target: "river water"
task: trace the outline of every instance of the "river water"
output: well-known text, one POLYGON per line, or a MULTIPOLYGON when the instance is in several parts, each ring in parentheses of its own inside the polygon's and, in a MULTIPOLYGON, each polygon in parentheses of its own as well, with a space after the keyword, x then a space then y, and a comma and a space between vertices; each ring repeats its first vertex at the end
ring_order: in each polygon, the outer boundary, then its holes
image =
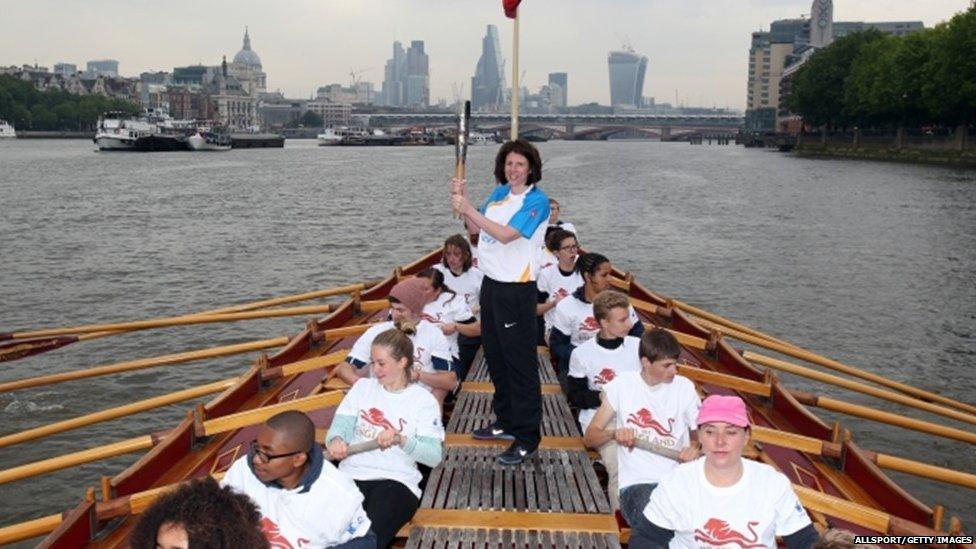
MULTIPOLYGON (((540 145, 545 162, 543 188, 563 204, 563 218, 576 224, 584 246, 604 254, 656 292, 684 300, 835 359, 971 403, 976 396, 976 173, 938 167, 803 159, 764 150, 651 142, 553 142, 540 145)), ((450 212, 446 186, 453 167, 453 148, 318 148, 313 141, 290 141, 284 149, 208 153, 99 154, 89 141, 7 141, 0 143, 0 331, 142 319, 190 312, 378 277, 436 247, 459 227, 450 212)), ((0 394, 0 435, 239 374, 254 357, 238 356, 0 394)), ((150 331, 80 343, 33 358, 3 364, 0 381, 194 349, 296 333, 305 321, 295 318, 150 331)), ((0 486, 1 525, 63 510, 81 500, 85 487, 119 471, 135 457, 122 457, 0 486)), ((0 450, 0 469, 173 426, 193 403, 182 404, 0 450)), ((972 445, 840 416, 862 447, 976 473, 976 453, 972 445)), ((942 503, 976 529, 973 491, 893 473, 898 482, 928 505, 942 503)), ((791 386, 971 430, 971 426, 785 375, 791 386)), ((470 149, 469 168, 473 196, 488 195, 494 146, 470 149)), ((814 410, 829 422, 838 417, 814 410)))

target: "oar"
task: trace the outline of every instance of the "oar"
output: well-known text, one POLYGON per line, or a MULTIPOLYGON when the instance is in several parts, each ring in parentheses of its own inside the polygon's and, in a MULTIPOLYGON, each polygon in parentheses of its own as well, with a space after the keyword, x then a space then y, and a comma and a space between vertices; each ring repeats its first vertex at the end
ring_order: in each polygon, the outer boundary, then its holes
POLYGON ((972 414, 976 413, 976 406, 886 378, 880 375, 865 371, 821 356, 794 346, 787 346, 766 341, 760 338, 728 328, 719 327, 709 322, 702 322, 705 328, 715 329, 728 336, 743 342, 752 344, 789 356, 819 365, 885 386, 928 402, 937 402, 972 414))
MULTIPOLYGON (((129 515, 136 515, 141 513, 151 505, 158 497, 178 487, 188 481, 184 481, 96 503, 96 513, 99 523, 129 515)), ((9 544, 49 534, 55 530, 61 523, 63 519, 63 514, 54 514, 47 516, 0 528, 0 545, 9 544)), ((348 449, 348 456, 379 449, 378 443, 375 439, 351 445, 348 449)), ((211 475, 217 482, 223 478, 224 472, 211 475)), ((325 459, 332 460, 326 451, 325 459)))
MULTIPOLYGON (((962 441, 972 444, 976 444, 976 433, 916 419, 897 414, 810 393, 792 390, 785 390, 803 404, 880 422, 926 433, 962 441)), ((681 344, 700 350, 704 350, 706 346, 706 340, 676 331, 669 330, 681 344)), ((764 395, 769 395, 768 389, 764 395)))
MULTIPOLYGON (((117 363, 68 372, 47 375, 0 383, 0 393, 21 389, 48 385, 61 382, 131 371, 163 365, 181 363, 243 353, 286 345, 290 341, 290 337, 282 337, 203 349, 117 363)), ((356 325, 323 331, 325 338, 338 338, 361 334, 369 325, 356 325)), ((378 310, 384 306, 388 306, 387 300, 362 302, 362 309, 367 312, 378 310)))
MULTIPOLYGON (((871 392, 876 390, 865 385, 849 385, 848 388, 939 414, 958 419, 965 417, 962 421, 972 422, 976 417, 976 407, 959 401, 920 389, 822 357, 790 345, 784 345, 752 336, 733 329, 717 326, 711 322, 698 320, 706 328, 716 330, 723 335, 813 363, 825 366, 899 391, 916 398, 893 400, 898 397, 887 391, 871 392), (946 408, 945 405, 965 413, 965 415, 947 415, 954 413, 946 408), (945 406, 935 406, 931 402, 939 402, 945 406)), ((653 314, 658 313, 658 308, 652 304, 639 300, 631 299, 634 308, 653 314)), ((835 376, 825 376, 820 381, 843 379, 835 376)))
POLYGON ((142 321, 101 326, 112 326, 89 334, 56 336, 39 339, 0 344, 0 362, 14 360, 34 355, 61 347, 71 343, 102 337, 110 334, 155 328, 201 324, 296 316, 325 313, 335 310, 333 305, 321 305, 231 313, 174 317, 150 321, 142 321))
MULTIPOLYGON (((223 391, 232 386, 238 381, 240 377, 235 377, 154 397, 30 429, 0 437, 0 448, 127 416, 180 402, 223 391)), ((282 368, 271 368, 262 374, 262 380, 267 381, 314 369, 334 366, 344 360, 349 351, 344 350, 320 357, 299 361, 282 368)))
POLYGON ((375 280, 356 284, 258 301, 174 317, 128 323, 100 324, 65 328, 6 333, 0 333, 0 341, 11 340, 31 340, 18 343, 0 345, 0 362, 14 360, 35 355, 63 347, 72 343, 90 340, 128 332, 137 329, 147 329, 157 327, 151 323, 161 320, 242 312, 325 297, 347 294, 363 290, 370 285, 375 285, 375 280), (147 324, 141 327, 127 327, 130 325, 147 324), (103 327, 122 326, 109 329, 103 327))
MULTIPOLYGON (((649 292, 654 297, 699 317, 695 320, 707 328, 714 329, 737 339, 838 371, 885 386, 930 402, 938 402, 951 407, 971 413, 976 413, 976 406, 902 383, 890 380, 878 375, 822 356, 717 315, 686 304, 682 301, 671 299, 649 292)), ((645 309, 652 313, 658 309, 651 304, 635 300, 654 309, 645 309)))
MULTIPOLYGON (((0 484, 6 483, 121 455, 132 453, 151 448, 160 442, 169 432, 166 431, 152 435, 146 435, 34 462, 25 464, 0 471, 0 484)), ((345 394, 340 390, 323 393, 208 420, 203 423, 203 436, 210 436, 261 423, 277 413, 288 410, 310 411, 338 404, 345 394)))
MULTIPOLYGON (((931 479, 976 489, 976 475, 891 455, 865 450, 865 454, 880 467, 904 472, 931 479)), ((798 434, 760 426, 752 426, 752 441, 765 443, 832 458, 841 458, 841 448, 840 444, 798 434)), ((744 379, 736 376, 695 367, 685 364, 678 364, 678 373, 697 382, 720 386, 742 392, 767 397, 772 393, 771 384, 744 379)))
MULTIPOLYGON (((669 448, 659 444, 639 438, 635 438, 634 443, 634 447, 638 448, 663 457, 676 461, 678 461, 680 455, 680 451, 672 448, 669 448)), ((615 429, 607 429, 603 432, 613 440, 615 429)))
MULTIPOLYGON (((375 450, 381 449, 377 438, 349 445, 347 449, 347 457, 350 456, 375 450)), ((334 461, 334 459, 325 448, 324 452, 326 460, 334 461)), ((399 444, 401 439, 399 435, 394 435, 394 444, 399 444)))

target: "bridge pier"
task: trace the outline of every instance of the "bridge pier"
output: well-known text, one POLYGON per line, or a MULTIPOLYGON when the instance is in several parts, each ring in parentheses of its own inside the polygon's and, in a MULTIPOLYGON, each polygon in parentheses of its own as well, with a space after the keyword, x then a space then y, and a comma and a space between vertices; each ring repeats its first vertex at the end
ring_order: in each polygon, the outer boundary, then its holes
POLYGON ((664 126, 661 130, 661 135, 660 139, 662 142, 671 141, 671 126, 664 126))

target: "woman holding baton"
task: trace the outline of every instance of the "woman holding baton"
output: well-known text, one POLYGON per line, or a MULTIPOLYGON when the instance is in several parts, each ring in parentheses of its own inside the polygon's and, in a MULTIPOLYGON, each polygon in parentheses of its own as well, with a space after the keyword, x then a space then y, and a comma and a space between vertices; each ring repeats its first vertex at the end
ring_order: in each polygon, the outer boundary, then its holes
POLYGON ((535 184, 541 180, 542 166, 540 155, 534 146, 522 139, 504 143, 496 157, 494 173, 498 185, 480 208, 474 207, 469 198, 465 179, 454 178, 451 183, 453 211, 463 216, 470 234, 479 234, 478 249, 479 267, 484 274, 480 295, 483 348, 494 387, 493 409, 496 417, 495 423, 472 433, 474 438, 512 440, 511 444, 497 459, 502 464, 517 465, 535 452, 541 439, 541 394, 536 346, 536 279, 539 269, 539 250, 543 242, 549 216, 548 196, 535 184))

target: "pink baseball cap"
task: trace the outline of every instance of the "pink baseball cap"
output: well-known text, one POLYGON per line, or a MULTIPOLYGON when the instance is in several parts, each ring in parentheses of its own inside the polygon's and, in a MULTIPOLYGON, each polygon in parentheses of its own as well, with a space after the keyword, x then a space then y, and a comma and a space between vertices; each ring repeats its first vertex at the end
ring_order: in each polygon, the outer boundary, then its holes
POLYGON ((697 423, 699 425, 712 422, 722 422, 741 427, 748 427, 750 423, 748 413, 745 404, 741 398, 736 396, 711 395, 703 401, 698 414, 697 423))

